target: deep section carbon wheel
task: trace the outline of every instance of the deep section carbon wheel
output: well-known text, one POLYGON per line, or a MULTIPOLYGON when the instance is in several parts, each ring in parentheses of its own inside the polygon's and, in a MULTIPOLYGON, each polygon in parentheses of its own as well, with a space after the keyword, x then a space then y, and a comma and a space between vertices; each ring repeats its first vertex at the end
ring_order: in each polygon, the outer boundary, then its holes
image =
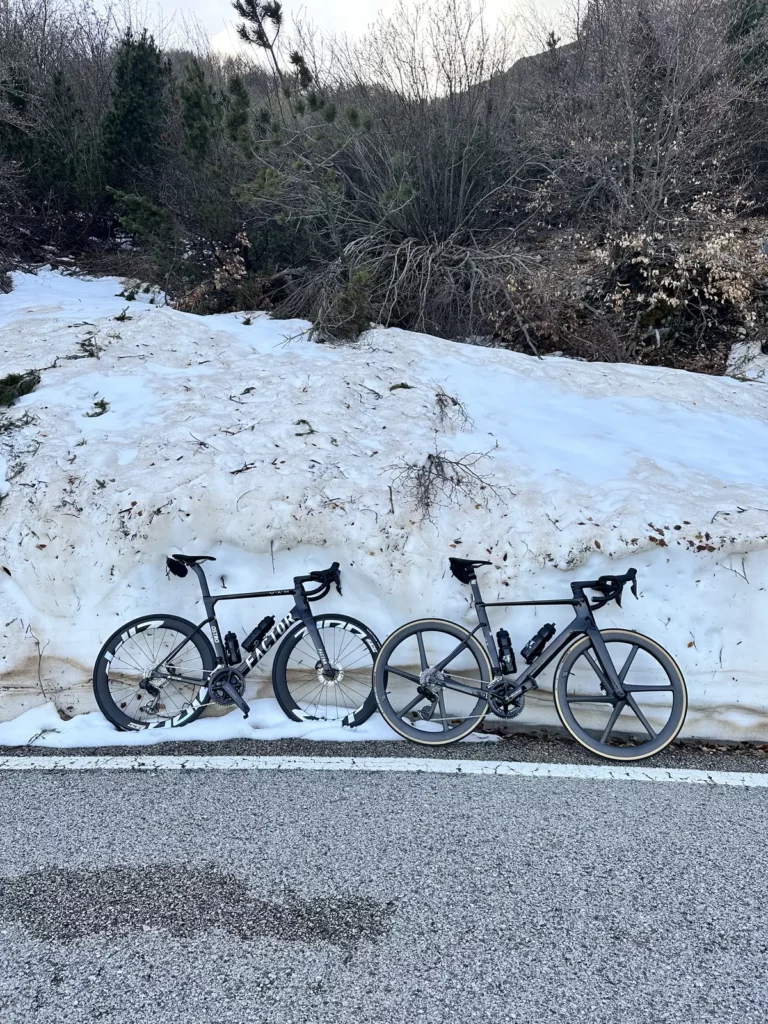
POLYGON ((305 624, 300 622, 290 629, 279 648, 273 664, 273 687, 275 695, 284 713, 295 721, 317 720, 338 722, 350 726, 362 725, 377 708, 372 688, 372 668, 380 643, 374 633, 363 623, 344 615, 325 614, 313 617, 333 670, 333 675, 329 677, 324 673, 320 658, 305 624))
POLYGON ((93 679, 94 693, 100 710, 119 730, 182 727, 197 718, 209 700, 207 680, 217 661, 209 639, 189 621, 169 615, 151 615, 133 620, 120 628, 106 641, 95 663, 93 679))
POLYGON ((617 700, 610 692, 603 669, 589 638, 584 636, 566 650, 556 671, 554 691, 556 709, 565 728, 580 744, 599 756, 616 761, 632 761, 644 759, 661 751, 676 738, 684 722, 687 710, 687 692, 682 674, 671 656, 653 640, 636 632, 620 629, 607 629, 600 632, 625 693, 625 699, 617 700))
POLYGON ((492 678, 492 668, 486 652, 479 642, 461 626, 444 620, 422 619, 405 625, 394 632, 383 644, 374 666, 374 689, 381 714, 390 726, 402 736, 420 744, 433 746, 449 744, 465 737, 480 724, 488 710, 488 701, 472 693, 460 692, 450 687, 451 681, 476 690, 488 686, 492 678))

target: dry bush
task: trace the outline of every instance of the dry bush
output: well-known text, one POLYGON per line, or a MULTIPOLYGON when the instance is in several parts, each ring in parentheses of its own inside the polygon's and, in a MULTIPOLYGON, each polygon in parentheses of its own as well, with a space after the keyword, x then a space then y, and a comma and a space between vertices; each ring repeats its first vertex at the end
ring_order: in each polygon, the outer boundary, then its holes
POLYGON ((438 386, 435 393, 435 404, 438 423, 443 428, 451 426, 457 429, 474 426, 474 422, 471 417, 464 402, 454 396, 447 393, 442 386, 438 386))
POLYGON ((739 72, 741 47, 728 40, 735 5, 718 0, 593 0, 575 14, 573 45, 551 50, 534 63, 528 62, 519 77, 523 130, 537 144, 537 158, 520 194, 528 212, 542 225, 654 232, 683 212, 687 219, 696 220, 695 204, 705 196, 711 204, 731 208, 735 191, 749 173, 747 155, 750 143, 740 132, 740 110, 751 88, 739 72))
POLYGON ((297 246, 304 248, 305 276, 277 310, 280 315, 301 315, 322 323, 322 333, 345 335, 369 320, 455 338, 490 331, 492 312, 506 299, 505 278, 523 264, 514 236, 500 232, 501 220, 495 199, 511 186, 519 161, 515 113, 506 72, 514 57, 510 39, 502 31, 491 36, 476 4, 445 0, 419 8, 401 7, 389 18, 382 17, 362 41, 330 40, 326 52, 309 53, 314 81, 287 100, 279 91, 266 112, 262 139, 253 151, 259 172, 241 193, 251 224, 286 238, 292 230, 297 246))
POLYGON ((278 316, 304 316, 317 324, 321 332, 348 338, 367 328, 371 321, 450 338, 462 338, 492 333, 495 316, 509 306, 509 294, 505 283, 511 273, 523 273, 528 261, 522 256, 487 243, 483 246, 451 239, 430 244, 408 239, 399 243, 390 238, 373 236, 352 242, 345 248, 343 256, 301 279, 275 311, 278 316))
POLYGON ((490 456, 490 452, 455 456, 436 448, 433 453, 428 453, 423 462, 407 462, 401 465, 393 481, 393 486, 400 487, 424 519, 430 519, 438 508, 459 503, 463 500, 470 501, 478 507, 486 505, 489 493, 499 498, 499 493, 488 476, 475 468, 490 456))
POLYGON ((760 244, 768 233, 768 223, 762 220, 731 220, 711 224, 708 230, 649 235, 643 232, 604 238, 600 243, 583 236, 552 245, 538 272, 526 280, 509 282, 518 316, 499 319, 498 330, 505 342, 522 351, 528 341, 519 327, 521 318, 542 352, 560 351, 579 358, 648 363, 723 373, 731 343, 764 334, 767 321, 761 305, 768 269, 760 244))

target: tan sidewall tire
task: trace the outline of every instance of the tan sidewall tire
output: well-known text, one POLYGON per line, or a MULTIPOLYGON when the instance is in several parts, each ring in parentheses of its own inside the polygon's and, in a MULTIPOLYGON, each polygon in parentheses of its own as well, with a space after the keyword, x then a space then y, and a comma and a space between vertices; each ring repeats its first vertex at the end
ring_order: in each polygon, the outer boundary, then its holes
POLYGON ((664 648, 652 639, 636 631, 620 629, 607 629, 599 631, 606 642, 621 640, 631 642, 634 637, 642 641, 641 648, 647 650, 651 648, 670 664, 677 676, 682 689, 683 701, 682 713, 676 728, 664 743, 651 753, 629 756, 614 756, 594 749, 573 731, 562 711, 558 693, 560 677, 567 659, 580 647, 587 649, 590 645, 589 638, 585 636, 580 637, 563 652, 557 667, 554 678, 553 691, 554 702, 558 715, 563 726, 573 739, 596 756, 618 762, 626 762, 643 760, 653 756, 665 749, 675 740, 683 726, 687 714, 688 704, 687 689, 683 675, 674 659, 664 648))
MULTIPOLYGON (((401 720, 386 709, 380 692, 384 689, 379 683, 379 669, 383 671, 382 656, 388 657, 397 645, 399 637, 412 630, 414 626, 449 632, 459 640, 469 638, 468 648, 477 655, 487 672, 487 683, 493 679, 493 669, 485 649, 465 628, 448 620, 428 619, 410 621, 396 630, 383 642, 375 662, 373 670, 374 689, 377 705, 383 718, 392 729, 407 740, 426 746, 443 746, 458 742, 477 729, 484 719, 488 711, 488 705, 478 717, 472 719, 472 724, 463 732, 448 739, 416 739, 403 731, 399 724, 401 720)), ((430 733, 423 733, 427 738, 430 733)))

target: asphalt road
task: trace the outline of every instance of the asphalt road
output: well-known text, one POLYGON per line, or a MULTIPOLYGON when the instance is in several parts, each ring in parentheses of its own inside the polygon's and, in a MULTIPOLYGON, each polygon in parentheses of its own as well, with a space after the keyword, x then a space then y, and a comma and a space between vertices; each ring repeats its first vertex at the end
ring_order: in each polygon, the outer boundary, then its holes
MULTIPOLYGON (((288 739, 268 741, 245 739, 205 742, 184 739, 184 730, 178 730, 174 742, 163 742, 160 736, 155 743, 139 747, 134 745, 82 748, 59 748, 36 746, 0 747, 0 757, 19 756, 135 755, 140 752, 160 756, 184 756, 201 755, 406 757, 449 759, 478 759, 482 760, 604 765, 609 762, 592 754, 579 744, 555 734, 541 735, 518 731, 496 742, 470 739, 444 747, 431 748, 402 741, 350 741, 343 743, 328 741, 288 739)), ((748 744, 723 744, 689 740, 675 743, 642 764, 648 767, 768 773, 768 745, 748 744)))
POLYGON ((93 772, 7 772, 0 774, 0 1019, 6 1024, 92 1022, 200 1024, 412 1024, 419 1022, 662 1024, 763 1024, 768 1016, 768 795, 767 790, 654 783, 333 772, 93 772))

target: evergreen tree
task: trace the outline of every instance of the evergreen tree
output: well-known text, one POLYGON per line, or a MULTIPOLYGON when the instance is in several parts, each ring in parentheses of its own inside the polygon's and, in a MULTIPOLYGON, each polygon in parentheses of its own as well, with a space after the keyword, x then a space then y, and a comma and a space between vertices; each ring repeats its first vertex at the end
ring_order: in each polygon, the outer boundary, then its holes
POLYGON ((168 109, 168 86, 170 78, 170 69, 151 35, 145 30, 136 38, 129 28, 120 43, 116 62, 112 109, 104 121, 104 154, 109 185, 118 186, 130 185, 159 163, 162 153, 163 135, 168 109))
POLYGON ((213 139, 219 130, 221 124, 222 104, 213 87, 206 79, 203 69, 198 60, 194 59, 185 68, 185 79, 181 86, 180 95, 187 149, 195 163, 200 164, 206 159, 213 139))
POLYGON ((243 148, 247 147, 251 139, 250 126, 250 100, 241 76, 235 76, 229 80, 227 88, 228 107, 225 124, 226 130, 229 138, 243 148))
POLYGON ((264 50, 275 74, 282 82, 284 75, 278 57, 277 44, 283 21, 282 4, 277 0, 233 0, 232 6, 245 22, 238 25, 237 31, 241 39, 264 50))
POLYGON ((145 196, 121 191, 110 188, 108 190, 113 198, 121 226, 151 253, 160 267, 170 268, 175 257, 177 242, 176 226, 170 213, 158 206, 145 196))

